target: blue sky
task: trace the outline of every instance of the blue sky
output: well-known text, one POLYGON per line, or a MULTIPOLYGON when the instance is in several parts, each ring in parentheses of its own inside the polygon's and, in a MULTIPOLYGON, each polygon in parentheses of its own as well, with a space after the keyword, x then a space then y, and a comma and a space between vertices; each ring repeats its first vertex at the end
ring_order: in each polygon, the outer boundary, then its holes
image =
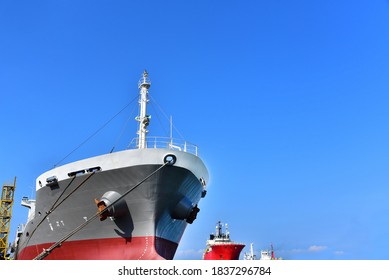
MULTIPOLYGON (((228 223, 233 240, 247 244, 253 243, 256 250, 268 248, 273 242, 277 255, 289 259, 389 259, 389 172, 389 134, 388 129, 389 111, 389 1, 381 0, 367 1, 334 0, 318 1, 265 1, 57 1, 0 1, 0 132, 0 181, 11 181, 17 175, 17 186, 11 240, 18 224, 25 222, 27 211, 18 204, 23 196, 33 196, 36 177, 51 168, 108 121, 138 94, 137 83, 144 69, 148 70, 152 83, 150 90, 152 121, 149 134, 169 136, 169 125, 163 114, 172 115, 175 127, 185 139, 199 146, 201 155, 209 168, 210 179, 207 197, 199 205, 201 212, 194 224, 188 226, 176 255, 176 259, 200 259, 207 239, 218 220, 228 223)), ((124 149, 136 134, 136 101, 62 163, 109 152, 113 148, 124 149)))

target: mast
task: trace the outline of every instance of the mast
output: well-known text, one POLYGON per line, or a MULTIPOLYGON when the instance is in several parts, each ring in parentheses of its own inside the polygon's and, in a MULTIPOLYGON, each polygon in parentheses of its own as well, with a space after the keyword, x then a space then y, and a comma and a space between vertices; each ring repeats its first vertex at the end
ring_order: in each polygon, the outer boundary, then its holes
POLYGON ((216 226, 216 237, 219 237, 220 238, 222 234, 222 225, 220 221, 219 220, 216 226))
POLYGON ((137 133, 139 135, 138 142, 138 148, 141 149, 147 148, 146 145, 146 134, 148 133, 147 126, 149 125, 151 116, 147 115, 147 104, 149 100, 148 97, 148 89, 150 88, 151 82, 149 78, 148 79, 148 74, 146 70, 144 70, 143 77, 139 80, 138 85, 140 92, 139 102, 140 110, 139 116, 136 117, 136 119, 139 123, 139 129, 137 133))
POLYGON ((253 243, 250 243, 250 256, 251 258, 249 259, 254 260, 255 258, 253 246, 253 243))
POLYGON ((228 240, 229 238, 229 234, 228 225, 226 222, 225 227, 225 235, 228 240))

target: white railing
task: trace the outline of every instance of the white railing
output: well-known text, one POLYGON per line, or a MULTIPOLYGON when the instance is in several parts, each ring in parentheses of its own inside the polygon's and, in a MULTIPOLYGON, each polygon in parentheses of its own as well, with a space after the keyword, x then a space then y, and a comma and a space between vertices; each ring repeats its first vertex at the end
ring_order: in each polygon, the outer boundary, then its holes
MULTIPOLYGON (((183 140, 166 137, 147 137, 146 140, 146 148, 164 148, 172 150, 176 150, 190 153, 195 155, 198 156, 198 147, 195 145, 183 140)), ((134 138, 132 140, 128 146, 128 149, 137 149, 138 147, 139 142, 139 138, 134 138)))

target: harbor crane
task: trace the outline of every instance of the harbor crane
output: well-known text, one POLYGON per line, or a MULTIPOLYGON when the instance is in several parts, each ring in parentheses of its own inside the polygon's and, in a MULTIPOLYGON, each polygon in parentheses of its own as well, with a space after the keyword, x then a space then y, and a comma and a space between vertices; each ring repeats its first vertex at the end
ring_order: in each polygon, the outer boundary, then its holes
POLYGON ((4 260, 7 259, 8 238, 10 230, 10 225, 12 214, 12 208, 14 200, 14 194, 16 186, 16 178, 15 176, 13 184, 9 184, 5 183, 2 188, 0 203, 0 260, 4 260))

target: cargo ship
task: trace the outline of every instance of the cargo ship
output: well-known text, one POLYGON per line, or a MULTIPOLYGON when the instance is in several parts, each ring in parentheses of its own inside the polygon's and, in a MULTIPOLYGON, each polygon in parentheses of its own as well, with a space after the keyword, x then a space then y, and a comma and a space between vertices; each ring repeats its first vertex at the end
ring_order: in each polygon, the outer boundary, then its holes
POLYGON ((206 248, 202 258, 205 260, 239 260, 240 253, 245 246, 244 244, 235 242, 230 239, 230 234, 228 228, 228 224, 225 224, 225 232, 223 232, 223 224, 219 221, 216 225, 216 232, 211 234, 209 239, 206 243, 206 248))
POLYGON ((205 194, 209 175, 207 168, 199 156, 198 147, 183 140, 147 136, 150 117, 147 113, 148 96, 151 83, 146 70, 138 82, 139 96, 139 114, 135 119, 140 124, 135 140, 129 149, 84 159, 59 166, 41 174, 36 180, 36 199, 23 198, 22 205, 29 209, 28 216, 26 224, 19 226, 16 239, 13 247, 14 259, 21 260, 41 259, 56 260, 136 260, 173 259, 177 248, 187 226, 195 220, 199 210, 198 203, 205 194))

